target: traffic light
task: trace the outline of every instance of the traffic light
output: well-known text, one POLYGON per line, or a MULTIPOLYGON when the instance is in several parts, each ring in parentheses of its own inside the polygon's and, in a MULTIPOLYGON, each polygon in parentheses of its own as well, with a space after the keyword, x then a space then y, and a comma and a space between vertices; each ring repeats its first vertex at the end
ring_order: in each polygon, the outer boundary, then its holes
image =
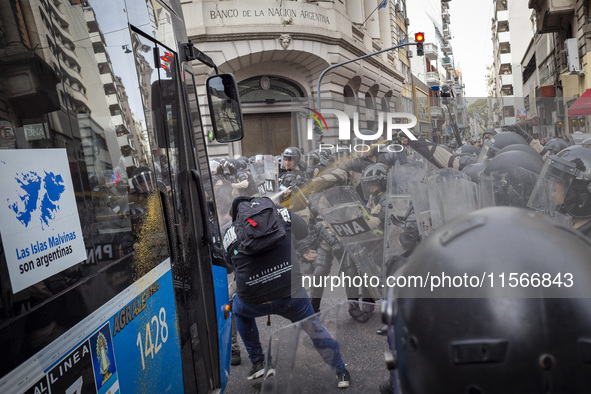
POLYGON ((419 33, 415 33, 415 39, 417 52, 417 56, 423 56, 424 54, 423 47, 424 37, 424 33, 422 32, 417 32, 419 33))

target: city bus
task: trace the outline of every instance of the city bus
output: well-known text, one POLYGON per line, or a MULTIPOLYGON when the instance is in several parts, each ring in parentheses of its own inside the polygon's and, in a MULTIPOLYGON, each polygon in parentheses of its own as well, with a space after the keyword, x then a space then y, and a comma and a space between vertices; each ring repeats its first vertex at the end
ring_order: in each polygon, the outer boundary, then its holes
POLYGON ((0 294, 0 341, 3 354, 0 363, 0 393, 223 392, 229 372, 231 327, 229 318, 227 272, 221 257, 218 217, 211 182, 204 132, 197 89, 208 94, 212 137, 223 143, 242 139, 242 120, 235 81, 231 75, 218 74, 214 63, 188 41, 179 0, 14 0, 0 5, 0 294), (194 60, 214 68, 208 81, 196 81, 191 67, 194 60))

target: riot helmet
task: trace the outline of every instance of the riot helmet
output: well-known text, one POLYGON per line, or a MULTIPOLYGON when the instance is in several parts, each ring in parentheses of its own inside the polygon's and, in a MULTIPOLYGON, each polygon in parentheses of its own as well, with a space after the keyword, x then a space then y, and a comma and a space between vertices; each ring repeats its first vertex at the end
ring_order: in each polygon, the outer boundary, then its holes
POLYGON ((543 164, 543 160, 542 157, 539 152, 538 153, 535 149, 528 145, 517 144, 513 144, 505 147, 500 150, 497 154, 497 155, 505 152, 512 151, 520 151, 528 153, 533 155, 534 156, 539 157, 540 160, 543 164))
POLYGON ((132 180, 132 184, 137 193, 142 194, 147 194, 155 190, 156 186, 156 181, 153 172, 149 168, 145 167, 138 167, 133 171, 132 180))
POLYGON ((219 162, 214 160, 210 160, 209 164, 210 166, 211 173, 215 175, 220 175, 222 171, 222 166, 219 162))
POLYGON ((505 131, 506 132, 501 132, 490 138, 485 140, 479 156, 478 162, 485 162, 493 157, 502 149, 510 145, 517 144, 528 145, 525 139, 518 134, 513 132, 505 131))
POLYGON ((547 218, 523 209, 508 207, 492 207, 473 212, 455 219, 436 231, 416 248, 406 264, 395 273, 397 277, 425 277, 427 273, 454 278, 473 275, 479 277, 494 270, 494 287, 487 281, 481 287, 470 289, 437 288, 435 292, 427 294, 420 286, 395 287, 396 291, 384 306, 384 319, 393 333, 396 362, 402 392, 409 394, 425 393, 434 394, 463 393, 475 394, 502 393, 509 394, 542 392, 547 393, 571 393, 586 392, 591 385, 589 342, 587 338, 591 338, 591 289, 586 284, 575 290, 551 288, 546 284, 568 272, 580 283, 589 284, 591 273, 588 258, 591 252, 591 244, 571 228, 550 222, 547 218), (509 272, 532 273, 546 273, 544 285, 514 288, 501 287, 499 274, 509 272))
POLYGON ((331 150, 329 149, 319 149, 319 157, 320 163, 324 166, 328 166, 333 163, 332 162, 331 150))
POLYGON ((451 150, 451 152, 455 151, 458 147, 458 144, 456 140, 454 139, 447 143, 447 147, 451 150))
POLYGON ((560 138, 554 138, 550 140, 544 145, 545 149, 549 151, 551 155, 556 155, 561 151, 569 146, 569 145, 564 139, 560 138))
POLYGON ((282 154, 281 168, 285 169, 289 171, 297 167, 301 167, 301 154, 300 150, 296 147, 287 147, 282 154))
POLYGON ((361 178, 361 183, 363 191, 364 198, 369 201, 370 195, 374 194, 378 192, 382 192, 386 191, 387 187, 388 173, 388 167, 384 164, 380 163, 376 163, 368 166, 363 172, 361 178))
POLYGON ((258 154, 254 156, 254 163, 259 164, 264 164, 264 156, 262 154, 258 154))
POLYGON ((556 156, 551 155, 546 160, 538 183, 528 205, 533 208, 552 215, 562 208, 572 216, 578 218, 591 217, 591 149, 578 145, 573 145, 563 150, 556 156))
POLYGON ((454 153, 456 154, 463 155, 474 155, 476 154, 478 150, 477 149, 474 145, 470 144, 464 144, 456 149, 454 153))
POLYGON ((481 206, 510 206, 526 208, 529 199, 534 189, 543 166, 543 163, 539 154, 534 155, 519 151, 509 151, 497 155, 487 163, 484 169, 480 175, 481 206))
POLYGON ((307 166, 311 166, 318 165, 320 162, 320 158, 319 154, 315 151, 310 151, 304 155, 307 166))
POLYGON ((238 171, 240 168, 240 164, 238 160, 234 159, 231 159, 226 161, 224 165, 224 169, 226 170, 229 175, 236 175, 238 171))
POLYGON ((487 128, 483 133, 483 137, 484 139, 488 139, 491 138, 497 134, 497 133, 494 128, 487 128))
POLYGON ((472 181, 473 182, 477 184, 479 183, 479 178, 480 174, 484 169, 486 164, 482 163, 474 163, 466 166, 461 170, 464 173, 469 176, 472 181))

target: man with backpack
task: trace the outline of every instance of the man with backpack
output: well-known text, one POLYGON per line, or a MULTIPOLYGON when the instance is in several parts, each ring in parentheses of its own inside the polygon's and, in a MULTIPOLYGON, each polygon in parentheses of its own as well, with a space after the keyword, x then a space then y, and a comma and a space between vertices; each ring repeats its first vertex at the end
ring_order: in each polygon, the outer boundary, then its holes
POLYGON ((348 388, 350 381, 350 376, 341 357, 338 342, 334 340, 316 316, 306 292, 301 283, 301 273, 292 235, 297 239, 304 239, 308 234, 307 225, 303 219, 285 208, 275 205, 268 197, 250 198, 245 196, 234 199, 231 210, 232 224, 225 233, 223 243, 226 260, 234 266, 237 290, 233 300, 232 310, 234 314, 238 331, 249 354, 249 358, 253 365, 247 379, 251 380, 264 376, 264 357, 255 318, 275 313, 293 322, 297 322, 307 318, 303 326, 323 360, 335 370, 339 388, 348 388))

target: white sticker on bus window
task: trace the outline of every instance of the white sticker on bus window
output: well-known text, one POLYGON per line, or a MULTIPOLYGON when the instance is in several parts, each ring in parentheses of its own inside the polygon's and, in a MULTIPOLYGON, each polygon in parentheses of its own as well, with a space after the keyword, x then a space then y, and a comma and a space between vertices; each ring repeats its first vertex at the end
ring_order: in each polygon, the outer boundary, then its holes
POLYGON ((64 270, 86 259, 86 253, 66 149, 36 149, 34 150, 0 150, 0 231, 10 279, 14 293, 24 289, 64 270))

